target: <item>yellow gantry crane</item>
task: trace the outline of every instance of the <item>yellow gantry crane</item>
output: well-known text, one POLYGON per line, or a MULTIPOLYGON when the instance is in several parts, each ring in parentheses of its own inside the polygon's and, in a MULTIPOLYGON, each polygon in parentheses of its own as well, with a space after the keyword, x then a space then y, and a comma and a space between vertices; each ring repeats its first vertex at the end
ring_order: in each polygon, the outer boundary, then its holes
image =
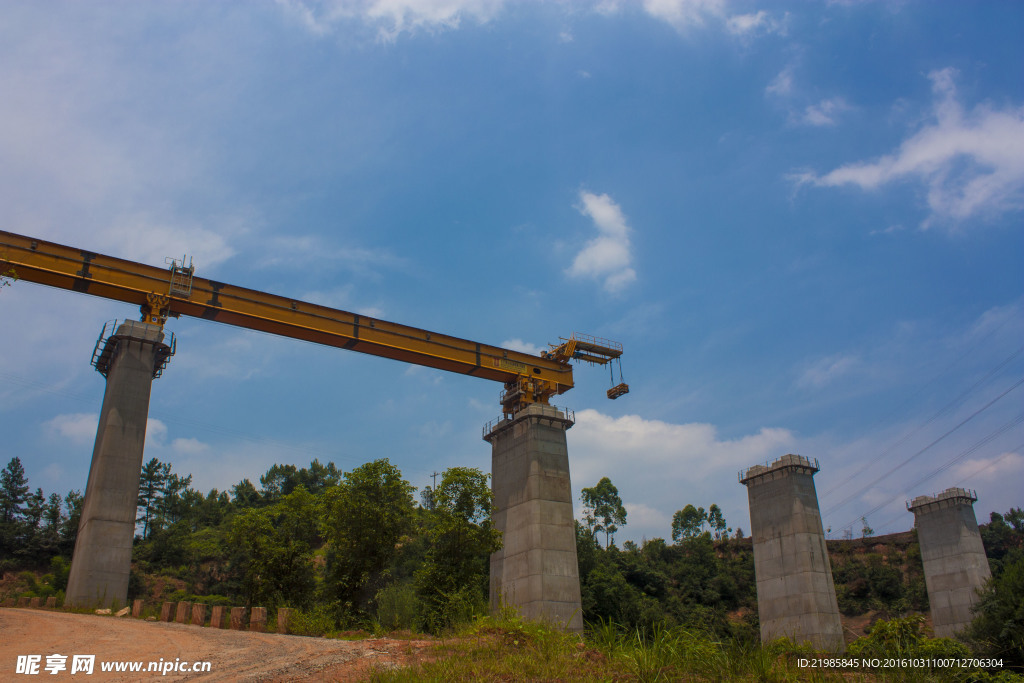
MULTIPOLYGON (((600 365, 620 364, 621 344, 591 336, 574 334, 536 356, 194 276, 192 262, 169 260, 169 268, 160 268, 12 233, 0 231, 0 274, 12 273, 19 279, 141 306, 142 321, 162 327, 169 317, 190 316, 504 383, 501 401, 504 414, 510 417, 532 403, 548 404, 551 396, 562 394, 573 387, 572 359, 600 365)), ((611 400, 628 393, 628 386, 620 380, 608 391, 611 400)))

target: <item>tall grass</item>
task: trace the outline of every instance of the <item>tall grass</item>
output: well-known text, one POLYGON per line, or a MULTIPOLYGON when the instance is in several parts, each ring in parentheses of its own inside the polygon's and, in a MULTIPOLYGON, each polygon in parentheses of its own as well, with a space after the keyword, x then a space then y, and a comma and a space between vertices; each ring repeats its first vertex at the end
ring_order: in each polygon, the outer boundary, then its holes
MULTIPOLYGON (((919 681, 997 681, 1004 683, 1016 679, 1007 670, 993 674, 977 670, 935 669, 880 669, 876 670, 800 667, 800 660, 833 656, 815 652, 809 645, 797 645, 785 639, 763 644, 720 639, 700 630, 656 625, 647 630, 627 630, 605 620, 592 625, 583 635, 568 633, 541 623, 523 621, 511 611, 498 616, 479 619, 439 642, 430 661, 401 670, 373 673, 373 681, 636 681, 644 683, 675 681, 744 681, 774 683, 797 681, 876 681, 913 683, 919 681)), ((872 648, 895 628, 899 646, 907 645, 899 624, 887 631, 880 627, 873 641, 849 648, 848 659, 861 648, 872 648)), ((920 638, 919 643, 932 644, 940 641, 920 638)))

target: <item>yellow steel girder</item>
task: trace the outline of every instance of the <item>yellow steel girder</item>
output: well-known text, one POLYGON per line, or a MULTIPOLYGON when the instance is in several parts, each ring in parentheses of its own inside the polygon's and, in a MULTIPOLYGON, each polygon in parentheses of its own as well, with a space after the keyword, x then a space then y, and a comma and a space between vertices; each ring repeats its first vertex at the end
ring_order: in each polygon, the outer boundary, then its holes
POLYGON ((573 388, 572 368, 567 359, 541 357, 284 297, 193 276, 191 268, 160 268, 12 233, 0 231, 0 273, 12 267, 18 279, 139 305, 147 322, 162 325, 168 317, 184 315, 345 349, 505 383, 505 396, 501 401, 509 414, 532 402, 547 403, 549 398, 573 388), (178 284, 182 271, 188 276, 189 288, 178 284))

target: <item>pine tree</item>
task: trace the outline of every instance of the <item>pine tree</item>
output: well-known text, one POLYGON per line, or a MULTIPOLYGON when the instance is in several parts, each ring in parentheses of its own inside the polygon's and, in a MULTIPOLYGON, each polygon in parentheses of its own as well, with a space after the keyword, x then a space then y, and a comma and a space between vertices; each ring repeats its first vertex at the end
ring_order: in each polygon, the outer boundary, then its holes
POLYGON ((72 490, 65 496, 64 501, 67 511, 67 515, 62 522, 60 548, 61 554, 70 557, 73 552, 77 537, 84 502, 84 498, 80 491, 72 490))
POLYGON ((19 458, 14 457, 0 473, 0 557, 12 557, 16 548, 20 547, 21 543, 19 539, 22 535, 25 510, 24 505, 28 499, 29 485, 24 469, 19 458))
POLYGON ((19 457, 14 457, 0 473, 0 524, 11 524, 20 520, 24 513, 23 505, 27 500, 29 489, 28 481, 19 457))
POLYGON ((34 562, 42 560, 43 550, 40 526, 45 512, 46 498, 41 488, 37 488, 35 492, 27 496, 23 522, 21 524, 21 538, 18 554, 34 562))
POLYGON ((156 514, 170 470, 170 465, 162 463, 157 458, 153 458, 142 467, 140 479, 140 487, 138 503, 139 511, 137 522, 143 524, 142 537, 144 541, 152 535, 156 514))

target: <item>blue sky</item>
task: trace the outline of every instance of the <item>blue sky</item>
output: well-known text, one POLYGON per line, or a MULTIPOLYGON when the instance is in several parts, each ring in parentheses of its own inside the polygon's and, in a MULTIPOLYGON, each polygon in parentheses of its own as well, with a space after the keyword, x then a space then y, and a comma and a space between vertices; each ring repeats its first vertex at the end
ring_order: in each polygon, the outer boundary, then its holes
MULTIPOLYGON (((610 476, 630 511, 620 540, 669 536, 672 513, 688 504, 722 506, 730 526, 750 529, 745 493, 736 471, 793 451, 820 460, 819 503, 833 537, 865 515, 876 533, 910 528, 905 499, 957 485, 978 489, 978 518, 1022 504, 1024 335, 1024 7, 1017 3, 695 1, 516 3, 499 0, 282 1, 240 3, 6 3, 0 13, 0 219, 3 229, 158 265, 168 256, 192 255, 199 275, 511 348, 537 350, 576 330, 620 340, 629 395, 613 403, 603 397, 610 380, 601 369, 577 368, 577 387, 558 401, 574 409, 578 424, 568 433, 574 490, 610 476)), ((500 413, 497 384, 199 321, 172 320, 179 352, 154 386, 146 456, 168 461, 204 491, 259 477, 271 464, 334 460, 344 470, 388 456, 417 487, 450 465, 491 466, 481 427, 500 413)), ((104 321, 136 317, 133 307, 24 283, 0 290, 0 421, 4 461, 20 455, 33 486, 60 493, 85 487, 104 379, 87 362, 104 321)))

